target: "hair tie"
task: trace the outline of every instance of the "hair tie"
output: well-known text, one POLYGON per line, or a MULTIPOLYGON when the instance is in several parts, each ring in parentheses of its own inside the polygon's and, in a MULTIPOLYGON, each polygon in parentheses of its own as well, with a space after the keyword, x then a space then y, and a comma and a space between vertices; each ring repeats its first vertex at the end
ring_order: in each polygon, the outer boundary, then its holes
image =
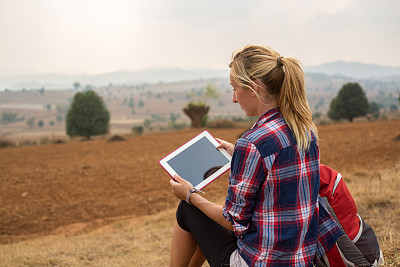
POLYGON ((281 59, 284 57, 278 57, 277 60, 277 64, 280 68, 281 67, 283 66, 283 62, 282 64, 281 59))

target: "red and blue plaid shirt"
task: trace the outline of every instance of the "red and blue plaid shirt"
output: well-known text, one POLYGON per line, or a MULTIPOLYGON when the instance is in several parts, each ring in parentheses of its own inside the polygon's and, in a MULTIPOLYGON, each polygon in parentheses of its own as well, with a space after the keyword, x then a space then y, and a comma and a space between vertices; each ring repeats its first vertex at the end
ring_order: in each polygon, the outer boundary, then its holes
POLYGON ((281 114, 278 107, 269 111, 259 118, 255 125, 236 142, 235 149, 233 154, 229 182, 228 194, 223 210, 224 217, 232 223, 235 234, 238 238, 237 244, 239 253, 249 266, 310 266, 335 243, 342 233, 340 229, 327 211, 318 194, 319 190, 319 147, 313 134, 309 149, 305 151, 300 150, 290 129, 281 114))

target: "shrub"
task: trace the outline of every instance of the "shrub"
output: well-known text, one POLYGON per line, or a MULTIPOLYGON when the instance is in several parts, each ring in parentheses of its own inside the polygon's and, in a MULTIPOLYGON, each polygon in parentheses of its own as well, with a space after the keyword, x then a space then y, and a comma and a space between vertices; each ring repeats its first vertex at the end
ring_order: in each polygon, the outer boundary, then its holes
POLYGON ((62 122, 64 118, 63 115, 59 114, 57 114, 56 118, 57 122, 62 122))
POLYGON ((148 118, 146 118, 143 123, 143 127, 147 129, 152 130, 152 125, 151 127, 152 120, 148 118))
POLYGON ((27 124, 31 129, 35 124, 35 119, 36 121, 35 117, 32 117, 28 119, 27 124))
POLYGON ((7 123, 11 123, 21 121, 25 120, 24 119, 23 117, 18 118, 18 114, 17 112, 7 111, 3 111, 1 115, 1 116, 0 122, 7 124, 7 123))
POLYGON ((320 118, 322 114, 320 112, 316 112, 318 113, 313 114, 313 118, 316 119, 320 118))
POLYGON ((397 111, 398 110, 398 106, 396 104, 392 104, 391 106, 390 104, 389 110, 392 111, 397 111))
POLYGON ((0 139, 0 148, 14 147, 15 145, 15 144, 8 140, 0 139))
POLYGON ((49 139, 51 138, 46 137, 42 137, 41 139, 40 137, 39 144, 43 145, 44 144, 50 144, 53 142, 49 139))
POLYGON ((144 130, 143 126, 136 126, 132 127, 132 132, 136 134, 141 135, 144 131, 144 130))
POLYGON ((37 144, 36 141, 28 140, 24 140, 20 142, 19 145, 20 146, 33 146, 37 144))
POLYGON ((222 119, 217 119, 219 120, 214 120, 208 123, 207 126, 207 127, 212 128, 235 128, 236 126, 236 125, 232 120, 222 119))
POLYGON ((125 141, 126 139, 118 135, 115 135, 113 136, 106 141, 108 142, 112 142, 121 141, 125 141))
POLYGON ((332 124, 327 120, 323 119, 319 121, 318 124, 319 125, 325 125, 332 124))
POLYGON ((185 123, 181 123, 173 122, 171 121, 168 126, 169 129, 178 130, 180 130, 186 127, 186 124, 185 123))
POLYGON ((208 84, 205 89, 202 89, 196 93, 193 89, 190 99, 190 101, 183 109, 184 113, 189 117, 192 123, 192 128, 197 128, 204 127, 206 124, 208 119, 207 115, 210 109, 210 106, 206 104, 207 100, 212 98, 217 99, 219 96, 218 88, 210 84, 208 84))

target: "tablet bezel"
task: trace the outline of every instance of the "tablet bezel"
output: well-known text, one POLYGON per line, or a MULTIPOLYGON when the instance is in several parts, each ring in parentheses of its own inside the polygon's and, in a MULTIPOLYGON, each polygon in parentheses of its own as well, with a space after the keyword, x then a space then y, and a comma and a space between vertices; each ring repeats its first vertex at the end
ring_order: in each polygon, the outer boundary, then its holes
MULTIPOLYGON (((204 137, 213 145, 217 148, 218 144, 219 144, 217 140, 207 131, 203 131, 183 145, 178 148, 174 151, 162 159, 161 159, 159 163, 167 172, 172 177, 177 174, 173 168, 168 164, 168 161, 191 146, 204 137)), ((218 149, 221 153, 224 156, 228 159, 228 163, 223 166, 214 173, 208 177, 198 184, 193 186, 197 189, 202 189, 231 168, 231 155, 224 149, 218 149)), ((184 178, 186 177, 181 177, 184 178)))

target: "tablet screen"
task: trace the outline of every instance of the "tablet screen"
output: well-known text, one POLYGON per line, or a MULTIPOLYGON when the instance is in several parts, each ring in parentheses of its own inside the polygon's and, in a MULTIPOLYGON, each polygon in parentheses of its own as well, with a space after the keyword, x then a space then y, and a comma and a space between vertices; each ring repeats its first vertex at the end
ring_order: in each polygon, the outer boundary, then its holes
POLYGON ((208 132, 203 132, 198 136, 159 162, 172 176, 175 173, 192 183, 196 188, 201 189, 230 168, 230 156, 224 149, 220 150, 216 148, 217 142, 208 132), (169 168, 174 171, 168 171, 169 168))

